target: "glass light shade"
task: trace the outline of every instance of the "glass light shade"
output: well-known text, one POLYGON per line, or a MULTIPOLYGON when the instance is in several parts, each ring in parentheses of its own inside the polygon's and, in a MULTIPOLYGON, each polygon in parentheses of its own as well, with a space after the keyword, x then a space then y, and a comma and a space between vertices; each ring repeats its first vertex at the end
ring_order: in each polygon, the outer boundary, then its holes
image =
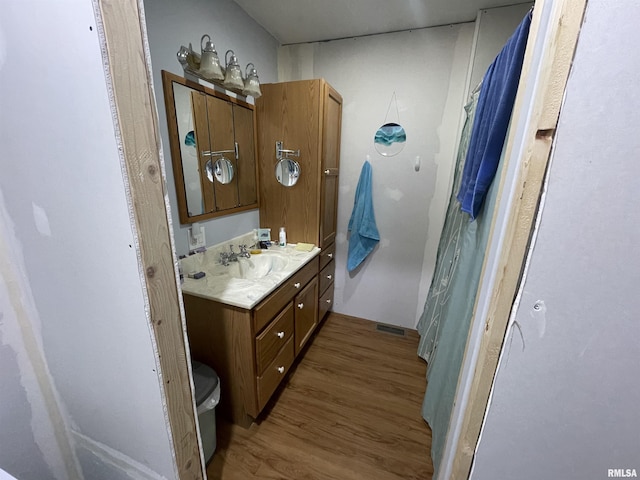
POLYGON ((206 79, 221 80, 224 78, 217 54, 214 49, 213 53, 206 51, 202 54, 200 66, 198 73, 206 79))
POLYGON ((201 39, 201 46, 202 52, 200 65, 198 71, 199 74, 206 79, 221 80, 224 78, 215 46, 211 41, 209 35, 204 34, 201 39))
POLYGON ((236 57, 232 50, 228 50, 225 55, 226 65, 226 72, 223 84, 226 87, 232 89, 243 89, 244 87, 241 70, 236 57), (228 58, 230 52, 231 54, 230 61, 228 58))
POLYGON ((261 96, 261 93, 258 75, 256 70, 252 63, 249 63, 246 68, 246 79, 244 83, 244 87, 242 93, 245 95, 249 95, 257 98, 261 96), (252 68, 248 69, 250 65, 252 68))
POLYGON ((182 45, 180 49, 177 53, 177 57, 179 62, 183 67, 184 69, 188 64, 188 58, 190 54, 190 50, 187 48, 183 46, 182 45))

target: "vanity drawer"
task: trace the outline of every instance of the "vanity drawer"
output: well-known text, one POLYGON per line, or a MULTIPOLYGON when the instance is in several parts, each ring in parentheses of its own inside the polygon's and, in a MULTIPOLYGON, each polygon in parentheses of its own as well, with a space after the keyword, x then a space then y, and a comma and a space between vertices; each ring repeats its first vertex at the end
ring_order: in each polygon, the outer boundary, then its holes
POLYGON ((331 310, 333 306, 334 294, 334 286, 332 283, 327 290, 323 293, 319 299, 319 321, 321 321, 327 313, 327 312, 331 310))
POLYGON ((258 409, 262 410, 269 399, 289 370, 294 360, 294 341, 291 337, 273 361, 267 367, 262 375, 257 378, 258 409))
POLYGON ((294 312, 293 303, 290 303, 256 339, 256 352, 257 374, 261 375, 265 369, 274 359, 279 351, 293 334, 294 328, 294 312))
POLYGON ((335 261, 330 261, 322 270, 319 276, 319 290, 320 294, 324 293, 324 292, 334 280, 335 274, 335 261))
POLYGON ((256 307, 254 313, 254 327, 256 334, 269 323, 282 309, 318 272, 318 257, 315 257, 291 277, 284 282, 278 289, 256 307))
POLYGON ((320 263, 319 268, 322 270, 329 262, 335 258, 335 242, 321 251, 320 255, 320 263))

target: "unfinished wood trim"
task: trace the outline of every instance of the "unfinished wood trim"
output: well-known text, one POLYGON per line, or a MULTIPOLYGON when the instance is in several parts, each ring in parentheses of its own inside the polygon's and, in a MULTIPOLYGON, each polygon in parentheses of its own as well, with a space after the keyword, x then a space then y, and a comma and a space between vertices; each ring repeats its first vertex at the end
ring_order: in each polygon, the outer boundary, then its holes
POLYGON ((167 214, 166 192, 159 150, 159 136, 154 96, 151 87, 151 74, 148 68, 145 46, 146 35, 141 4, 134 0, 103 0, 96 3, 96 15, 104 36, 103 59, 108 69, 107 83, 109 84, 116 132, 122 152, 123 170, 132 217, 132 227, 138 236, 139 260, 145 286, 144 294, 149 310, 149 317, 157 350, 157 363, 166 407, 169 434, 173 444, 178 477, 182 479, 204 479, 204 474, 197 435, 195 414, 190 382, 185 343, 185 326, 179 306, 179 296, 174 265, 173 248, 167 214))
MULTIPOLYGON (((526 147, 524 157, 516 160, 521 162, 512 204, 508 214, 508 223, 498 261, 497 273, 490 301, 478 358, 473 375, 468 405, 465 410, 461 431, 455 450, 451 479, 468 479, 486 410, 513 302, 520 280, 521 271, 526 259, 527 248, 534 224, 541 189, 551 150, 563 97, 586 5, 586 0, 562 0, 562 4, 555 7, 551 14, 550 27, 546 39, 537 91, 532 101, 531 119, 525 134, 526 147)), ((514 108, 513 119, 525 114, 524 95, 527 83, 537 80, 529 74, 536 37, 539 30, 544 0, 537 0, 534 12, 517 95, 514 108)), ((511 129, 506 144, 506 159, 510 159, 516 144, 516 129, 511 129)), ((498 198, 502 197, 507 168, 503 168, 498 198)), ((496 220, 494 216, 488 246, 493 242, 496 220)), ((486 267, 486 258, 483 273, 486 267)))

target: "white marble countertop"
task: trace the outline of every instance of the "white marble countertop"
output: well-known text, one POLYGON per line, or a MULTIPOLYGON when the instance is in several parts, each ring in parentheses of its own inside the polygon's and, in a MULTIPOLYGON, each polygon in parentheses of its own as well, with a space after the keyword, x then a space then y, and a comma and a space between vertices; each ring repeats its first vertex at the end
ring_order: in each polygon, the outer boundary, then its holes
POLYGON ((219 263, 219 255, 221 250, 228 251, 219 247, 210 249, 203 253, 196 254, 181 260, 185 278, 182 287, 183 293, 200 297, 247 309, 251 309, 313 258, 319 254, 321 248, 315 247, 309 252, 295 250, 295 244, 290 244, 285 247, 273 247, 249 258, 240 258, 238 262, 231 262, 227 267, 219 263), (268 271, 266 275, 261 278, 254 279, 248 278, 235 278, 245 272, 250 274, 268 271), (205 272, 205 277, 197 280, 187 277, 188 272, 205 272))

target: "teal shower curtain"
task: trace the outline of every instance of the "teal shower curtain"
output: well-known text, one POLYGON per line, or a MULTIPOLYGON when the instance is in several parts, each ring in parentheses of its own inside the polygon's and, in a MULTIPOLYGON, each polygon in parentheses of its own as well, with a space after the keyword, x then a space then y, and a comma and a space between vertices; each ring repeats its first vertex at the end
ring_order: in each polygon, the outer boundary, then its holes
MULTIPOLYGON (((483 206, 475 221, 470 221, 469 215, 461 211, 456 196, 460 183, 480 89, 476 88, 465 108, 467 116, 463 129, 455 168, 453 188, 438 249, 436 267, 423 312, 417 327, 421 337, 418 354, 428 362, 427 377, 428 383, 422 409, 423 418, 428 422, 432 430, 432 441, 431 454, 434 466, 434 479, 437 474, 447 433, 452 408, 474 305, 491 224, 491 214, 494 208, 498 188, 495 181, 490 188, 483 206)), ((501 157, 496 175, 499 179, 502 163, 501 157)))

